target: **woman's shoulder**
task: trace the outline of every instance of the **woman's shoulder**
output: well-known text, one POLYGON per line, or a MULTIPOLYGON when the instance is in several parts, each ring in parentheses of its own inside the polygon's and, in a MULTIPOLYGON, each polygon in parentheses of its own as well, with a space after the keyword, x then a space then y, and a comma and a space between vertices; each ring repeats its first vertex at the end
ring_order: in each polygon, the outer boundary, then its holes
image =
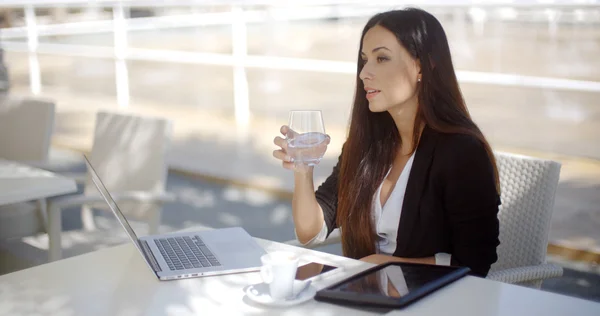
POLYGON ((474 135, 455 133, 440 133, 435 148, 432 165, 433 174, 441 176, 445 179, 454 183, 462 181, 493 184, 494 172, 493 161, 488 152, 484 142, 474 135))
POLYGON ((460 165, 469 165, 473 168, 480 166, 486 166, 490 164, 491 160, 486 148, 484 142, 474 135, 459 133, 438 133, 438 138, 435 147, 434 156, 435 154, 437 163, 451 168, 455 168, 460 165))
POLYGON ((484 143, 477 136, 469 134, 459 133, 445 133, 437 132, 438 136, 437 148, 436 149, 445 153, 452 154, 460 155, 481 153, 485 153, 486 149, 484 143))

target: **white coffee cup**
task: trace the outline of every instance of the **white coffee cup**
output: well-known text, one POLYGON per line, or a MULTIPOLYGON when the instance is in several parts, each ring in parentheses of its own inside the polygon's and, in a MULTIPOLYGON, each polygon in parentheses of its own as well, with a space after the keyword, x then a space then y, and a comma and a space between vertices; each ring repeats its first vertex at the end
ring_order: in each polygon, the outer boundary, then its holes
POLYGON ((262 265, 260 272, 264 283, 268 284, 271 297, 277 300, 293 296, 294 282, 299 261, 297 255, 291 252, 281 251, 276 251, 266 254, 261 257, 262 265))

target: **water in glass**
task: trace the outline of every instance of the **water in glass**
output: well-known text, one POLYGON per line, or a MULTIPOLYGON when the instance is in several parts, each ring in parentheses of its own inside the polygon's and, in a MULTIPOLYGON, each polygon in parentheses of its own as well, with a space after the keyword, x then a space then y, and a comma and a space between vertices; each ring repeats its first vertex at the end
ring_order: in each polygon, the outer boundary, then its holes
POLYGON ((298 164, 302 163, 307 165, 312 166, 320 162, 326 150, 326 146, 325 142, 327 138, 322 118, 321 111, 291 111, 289 125, 290 131, 287 135, 287 142, 288 146, 287 151, 288 155, 293 158, 294 162, 298 164))

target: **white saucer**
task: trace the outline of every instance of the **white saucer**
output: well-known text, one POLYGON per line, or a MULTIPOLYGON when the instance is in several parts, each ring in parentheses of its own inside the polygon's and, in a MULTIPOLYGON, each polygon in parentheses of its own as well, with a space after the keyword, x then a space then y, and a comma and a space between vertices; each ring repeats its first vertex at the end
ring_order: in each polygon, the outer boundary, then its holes
MULTIPOLYGON (((276 300, 272 298, 269 292, 269 285, 264 283, 259 283, 257 284, 251 285, 245 288, 245 292, 247 297, 251 300, 257 303, 265 305, 272 306, 282 307, 296 305, 307 301, 312 299, 315 295, 317 291, 315 287, 311 285, 293 299, 276 300)), ((302 281, 294 281, 294 289, 299 290, 305 282, 302 281)))

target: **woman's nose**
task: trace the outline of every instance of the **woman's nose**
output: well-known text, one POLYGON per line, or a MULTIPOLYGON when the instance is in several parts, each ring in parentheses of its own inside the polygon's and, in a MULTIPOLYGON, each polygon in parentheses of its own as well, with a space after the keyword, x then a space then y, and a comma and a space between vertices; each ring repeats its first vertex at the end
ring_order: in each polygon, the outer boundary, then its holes
POLYGON ((373 75, 369 68, 365 65, 362 69, 359 75, 359 78, 364 81, 365 80, 374 78, 373 77, 373 75))

